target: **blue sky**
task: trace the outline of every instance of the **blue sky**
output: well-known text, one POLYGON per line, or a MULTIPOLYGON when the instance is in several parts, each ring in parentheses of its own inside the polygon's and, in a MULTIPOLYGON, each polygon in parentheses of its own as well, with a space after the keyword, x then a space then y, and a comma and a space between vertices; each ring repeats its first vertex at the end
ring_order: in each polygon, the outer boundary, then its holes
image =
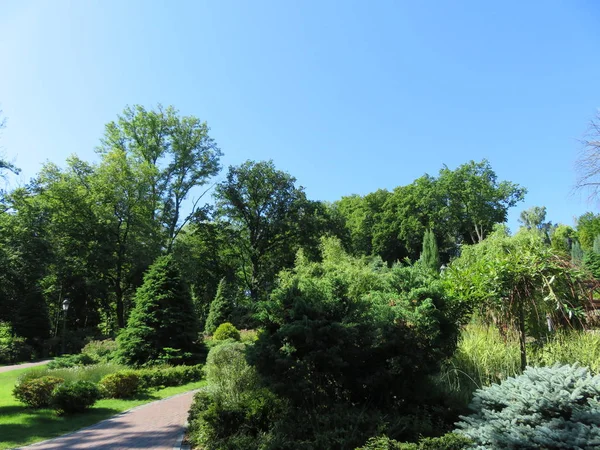
POLYGON ((9 122, 0 139, 4 154, 23 170, 13 185, 30 180, 46 160, 62 164, 72 152, 91 161, 104 126, 129 104, 168 105, 207 121, 224 154, 223 166, 250 160, 273 159, 277 167, 295 176, 311 198, 332 201, 346 195, 406 184, 425 173, 436 174, 444 163, 452 168, 470 160, 489 159, 499 177, 528 187, 527 200, 512 211, 509 224, 514 230, 520 210, 536 205, 547 205, 549 220, 571 224, 574 216, 598 207, 572 191, 575 180, 574 162, 581 147, 578 141, 600 105, 600 4, 593 0, 476 2, 472 1, 215 1, 56 0, 52 1, 0 0, 0 106, 9 122))

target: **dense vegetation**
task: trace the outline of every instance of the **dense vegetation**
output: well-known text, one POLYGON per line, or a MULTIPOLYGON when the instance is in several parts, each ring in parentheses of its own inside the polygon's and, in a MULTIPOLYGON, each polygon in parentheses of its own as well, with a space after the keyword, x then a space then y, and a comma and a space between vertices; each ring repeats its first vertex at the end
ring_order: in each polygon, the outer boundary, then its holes
MULTIPOLYGON (((190 439, 201 448, 255 449, 465 448, 471 445, 491 445, 495 425, 481 404, 489 392, 508 394, 542 372, 568 386, 569 370, 556 366, 540 372, 525 367, 579 363, 598 375, 597 336, 586 331, 598 325, 593 305, 600 272, 600 216, 589 212, 580 217, 575 228, 547 221, 544 206, 521 212, 522 227, 512 235, 504 225, 509 209, 522 201, 527 189, 512 182, 499 180, 488 161, 470 161, 453 170, 444 166, 436 176, 426 175, 403 187, 344 197, 332 203, 310 200, 292 175, 277 169, 272 161, 250 161, 229 168, 212 192, 212 203, 203 198, 220 169, 221 150, 210 136, 207 124, 194 117, 183 117, 172 107, 150 110, 134 105, 105 127, 95 164, 71 156, 62 167, 48 162, 28 185, 0 195, 0 363, 61 354, 48 370, 28 373, 16 384, 15 397, 31 406, 52 405, 61 413, 77 412, 77 406, 91 405, 101 396, 129 398, 148 388, 188 383, 202 377, 198 364, 206 357, 207 388, 198 394, 190 414, 190 439), (467 407, 477 389, 471 408, 478 416, 467 416, 467 407)), ((598 401, 598 378, 591 375, 586 380, 590 405, 598 401)), ((492 445, 510 448, 512 440, 501 438, 492 445)), ((18 170, 2 161, 0 170, 18 170)), ((574 410, 566 399, 559 408, 574 410)))

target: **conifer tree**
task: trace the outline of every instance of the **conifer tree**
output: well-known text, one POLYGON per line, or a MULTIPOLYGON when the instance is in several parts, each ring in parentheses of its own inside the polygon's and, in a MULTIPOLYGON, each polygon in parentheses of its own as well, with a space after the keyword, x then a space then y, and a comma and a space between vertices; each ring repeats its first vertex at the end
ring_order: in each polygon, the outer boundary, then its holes
POLYGON ((228 292, 226 279, 224 277, 219 283, 215 297, 210 306, 209 312, 204 329, 205 333, 212 334, 216 330, 219 325, 228 321, 233 311, 233 303, 228 292))
POLYGON ((198 323, 189 291, 183 282, 171 255, 158 258, 145 275, 143 285, 136 291, 135 304, 126 327, 118 338, 119 350, 119 359, 126 364, 139 365, 159 359, 163 356, 177 352, 183 362, 190 362, 198 358, 203 349, 197 342, 199 330, 198 323))
POLYGON ((573 263, 576 264, 581 264, 583 257, 584 256, 583 251, 579 242, 575 241, 572 245, 571 250, 571 258, 573 263))
POLYGON ((435 271, 439 270, 440 265, 438 248, 435 236, 431 229, 425 231, 423 239, 423 247, 421 255, 421 260, 424 266, 429 268, 435 271))
POLYGON ((600 235, 597 235, 594 240, 593 243, 593 252, 600 255, 600 235))

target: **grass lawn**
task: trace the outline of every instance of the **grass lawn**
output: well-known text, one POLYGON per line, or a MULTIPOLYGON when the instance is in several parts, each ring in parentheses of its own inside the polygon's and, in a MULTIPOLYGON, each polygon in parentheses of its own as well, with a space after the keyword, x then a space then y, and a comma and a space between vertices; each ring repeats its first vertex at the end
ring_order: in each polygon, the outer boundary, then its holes
POLYGON ((19 375, 30 369, 29 368, 0 373, 0 449, 7 449, 29 444, 60 436, 94 424, 102 420, 129 409, 149 402, 201 387, 205 384, 205 381, 190 383, 182 386, 166 388, 139 395, 135 398, 127 400, 107 399, 99 400, 88 412, 72 416, 58 417, 54 411, 49 409, 37 410, 31 410, 12 397, 12 389, 19 375))

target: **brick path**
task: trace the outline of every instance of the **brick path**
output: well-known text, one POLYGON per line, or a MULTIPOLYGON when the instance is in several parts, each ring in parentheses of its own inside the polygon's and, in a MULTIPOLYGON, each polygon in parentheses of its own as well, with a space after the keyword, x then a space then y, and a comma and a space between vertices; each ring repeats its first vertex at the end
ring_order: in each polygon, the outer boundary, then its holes
POLYGON ((141 449, 170 450, 177 444, 183 432, 189 409, 195 392, 192 391, 137 407, 92 426, 64 436, 25 447, 23 449, 39 450, 78 449, 117 450, 124 449, 141 449))
POLYGON ((51 361, 52 360, 43 360, 45 361, 41 361, 29 363, 25 363, 14 365, 4 366, 0 366, 0 373, 18 369, 28 368, 37 366, 45 364, 51 361))

